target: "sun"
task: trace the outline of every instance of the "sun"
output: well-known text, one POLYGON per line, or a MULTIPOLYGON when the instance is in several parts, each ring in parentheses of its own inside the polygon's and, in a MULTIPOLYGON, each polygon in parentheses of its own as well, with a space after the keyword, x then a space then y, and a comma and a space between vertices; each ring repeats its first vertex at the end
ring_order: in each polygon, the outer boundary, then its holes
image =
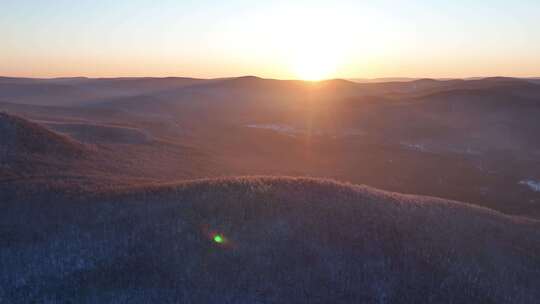
MULTIPOLYGON (((287 5, 261 14, 250 16, 253 24, 261 24, 255 28, 243 28, 253 48, 247 48, 251 54, 256 54, 269 72, 284 77, 309 81, 316 81, 343 77, 346 71, 349 71, 354 63, 352 59, 358 56, 358 45, 366 36, 360 37, 357 33, 356 28, 358 16, 340 5, 293 5, 288 3, 293 1, 288 1, 287 5), (264 51, 258 51, 258 45, 264 46, 264 51)), ((366 15, 361 19, 366 21, 366 15)))
POLYGON ((295 76, 300 79, 308 81, 318 81, 330 78, 337 74, 339 66, 344 59, 344 54, 342 45, 338 42, 315 35, 315 31, 302 36, 302 39, 291 44, 291 52, 290 65, 295 76))
POLYGON ((332 51, 328 52, 321 51, 320 49, 316 49, 308 48, 296 57, 293 61, 293 71, 297 78, 308 81, 318 81, 331 78, 337 70, 339 63, 339 55, 332 51))
POLYGON ((339 74, 339 68, 346 60, 346 54, 348 51, 351 38, 344 36, 343 28, 335 25, 341 23, 335 22, 338 17, 332 17, 326 12, 311 12, 311 14, 299 13, 297 18, 284 23, 290 25, 286 28, 282 29, 282 36, 283 46, 287 49, 286 56, 289 61, 289 66, 291 71, 296 78, 309 81, 318 81, 334 77, 339 74))

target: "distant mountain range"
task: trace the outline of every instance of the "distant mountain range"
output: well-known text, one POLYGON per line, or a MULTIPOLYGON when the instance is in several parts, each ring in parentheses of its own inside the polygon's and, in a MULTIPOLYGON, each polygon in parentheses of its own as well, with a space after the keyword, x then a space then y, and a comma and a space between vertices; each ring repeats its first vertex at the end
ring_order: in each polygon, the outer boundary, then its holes
MULTIPOLYGON (((347 79, 354 82, 365 83, 370 83, 391 82, 408 82, 418 80, 423 78, 401 77, 383 77, 381 78, 349 78, 347 79)), ((486 78, 491 78, 489 77, 468 77, 464 78, 433 78, 436 80, 452 80, 456 79, 471 80, 478 80, 486 78)), ((524 78, 520 78, 522 79, 535 80, 535 81, 540 80, 540 77, 526 77, 524 78)))

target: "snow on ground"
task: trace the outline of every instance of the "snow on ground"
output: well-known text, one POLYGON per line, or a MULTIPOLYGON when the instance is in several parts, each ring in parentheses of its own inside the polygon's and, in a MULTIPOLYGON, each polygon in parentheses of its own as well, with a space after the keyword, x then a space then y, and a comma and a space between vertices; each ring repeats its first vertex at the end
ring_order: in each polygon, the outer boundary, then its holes
POLYGON ((282 124, 250 124, 246 127, 252 128, 265 129, 274 131, 284 133, 291 136, 295 136, 296 134, 301 133, 301 131, 296 129, 296 128, 286 125, 282 124))
POLYGON ((286 134, 286 135, 294 137, 298 135, 304 134, 319 135, 317 136, 324 135, 329 135, 329 134, 321 131, 315 130, 310 130, 299 128, 284 124, 250 124, 245 127, 252 128, 265 129, 286 134))
POLYGON ((523 180, 518 183, 524 185, 525 185, 529 187, 532 191, 539 192, 540 192, 540 181, 536 180, 528 179, 530 180, 523 180))
POLYGON ((401 145, 408 149, 423 152, 428 152, 424 144, 414 143, 404 142, 400 142, 401 145))
POLYGON ((304 134, 308 134, 318 136, 330 136, 335 139, 338 138, 353 136, 365 136, 366 132, 362 130, 358 129, 345 129, 340 132, 336 132, 336 130, 330 130, 310 129, 294 127, 289 125, 276 123, 271 123, 267 124, 249 124, 245 127, 251 128, 264 129, 273 131, 283 133, 289 136, 294 137, 304 134))
POLYGON ((468 147, 464 149, 460 148, 450 148, 451 151, 455 153, 461 154, 474 155, 481 155, 482 153, 481 151, 474 149, 470 147, 468 147))
POLYGON ((401 141, 400 145, 409 150, 428 153, 453 153, 458 154, 475 156, 482 155, 482 152, 474 149, 468 146, 465 148, 442 144, 434 142, 422 143, 409 142, 405 141, 401 141))

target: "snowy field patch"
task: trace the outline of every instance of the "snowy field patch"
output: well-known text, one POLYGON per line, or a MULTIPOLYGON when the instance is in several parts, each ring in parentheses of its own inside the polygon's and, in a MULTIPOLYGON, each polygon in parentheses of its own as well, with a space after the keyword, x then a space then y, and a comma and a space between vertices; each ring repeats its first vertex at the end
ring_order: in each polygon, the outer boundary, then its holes
POLYGON ((270 130, 278 132, 288 134, 286 135, 294 136, 299 133, 301 133, 302 132, 298 130, 293 127, 287 125, 281 124, 250 124, 246 126, 249 128, 254 128, 270 130))
POLYGON ((540 192, 540 181, 534 180, 528 179, 530 180, 523 180, 519 182, 519 184, 528 186, 531 190, 536 192, 540 192))
POLYGON ((428 152, 424 144, 414 143, 404 142, 400 142, 400 144, 406 148, 406 149, 423 152, 428 152))

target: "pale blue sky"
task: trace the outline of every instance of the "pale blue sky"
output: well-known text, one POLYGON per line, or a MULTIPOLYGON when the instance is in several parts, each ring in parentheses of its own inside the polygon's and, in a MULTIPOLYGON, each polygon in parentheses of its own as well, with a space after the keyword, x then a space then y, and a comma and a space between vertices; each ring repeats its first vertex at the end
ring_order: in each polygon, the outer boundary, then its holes
POLYGON ((217 77, 249 74, 275 78, 344 77, 456 77, 498 75, 519 76, 540 76, 540 0, 504 1, 423 1, 252 1, 108 0, 16 0, 0 0, 0 75, 25 76, 175 76, 217 77))

